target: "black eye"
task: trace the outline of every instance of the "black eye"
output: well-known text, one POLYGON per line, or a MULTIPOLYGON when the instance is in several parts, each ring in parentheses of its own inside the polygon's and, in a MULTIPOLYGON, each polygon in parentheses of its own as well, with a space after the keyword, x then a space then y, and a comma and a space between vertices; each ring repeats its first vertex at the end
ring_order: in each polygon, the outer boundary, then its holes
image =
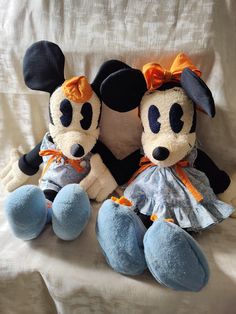
POLYGON ((84 130, 88 130, 90 127, 91 126, 93 113, 91 104, 87 102, 85 103, 84 103, 81 110, 81 114, 83 117, 83 118, 80 122, 81 126, 84 130))
POLYGON ((61 115, 60 120, 62 124, 64 127, 68 127, 71 123, 73 114, 73 109, 71 104, 69 100, 65 99, 61 101, 60 106, 60 110, 62 113, 62 117, 61 115))
POLYGON ((149 124, 151 131, 156 134, 157 133, 160 131, 161 124, 157 120, 159 119, 160 115, 160 113, 158 109, 155 105, 151 105, 149 108, 148 112, 148 116, 149 124))
POLYGON ((176 103, 174 103, 171 107, 169 114, 170 125, 173 132, 178 133, 182 130, 184 123, 181 119, 183 115, 183 110, 180 104, 176 103))

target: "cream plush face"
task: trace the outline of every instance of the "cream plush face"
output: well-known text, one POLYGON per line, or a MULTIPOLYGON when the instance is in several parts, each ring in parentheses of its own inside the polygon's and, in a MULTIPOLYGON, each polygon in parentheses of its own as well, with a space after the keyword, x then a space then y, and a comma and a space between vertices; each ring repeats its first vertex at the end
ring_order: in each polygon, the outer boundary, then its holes
POLYGON ((194 107, 193 103, 187 96, 182 88, 178 87, 174 87, 174 88, 162 91, 154 91, 153 93, 145 94, 140 105, 140 114, 144 130, 142 136, 142 143, 145 155, 155 164, 162 167, 168 167, 173 165, 184 158, 191 150, 195 144, 196 136, 195 129, 196 119, 194 107))
POLYGON ((49 126, 49 130, 56 146, 67 157, 71 159, 80 159, 90 152, 98 139, 99 133, 98 125, 101 108, 100 100, 94 92, 88 101, 84 103, 76 103, 66 98, 61 87, 60 87, 55 90, 50 99, 50 108, 51 122, 49 126))

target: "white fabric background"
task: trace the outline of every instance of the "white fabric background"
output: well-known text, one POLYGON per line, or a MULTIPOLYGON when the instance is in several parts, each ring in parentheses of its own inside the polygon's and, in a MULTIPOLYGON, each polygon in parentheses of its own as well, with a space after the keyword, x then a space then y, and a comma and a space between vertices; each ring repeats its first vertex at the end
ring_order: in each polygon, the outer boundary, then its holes
MULTIPOLYGON (((47 129, 48 119, 48 94, 31 91, 24 86, 22 74, 22 59, 27 47, 36 41, 46 39, 57 43, 62 49, 66 58, 66 76, 85 74, 92 80, 102 62, 111 58, 118 58, 135 67, 141 67, 145 62, 158 61, 167 67, 179 51, 187 52, 198 67, 202 70, 204 79, 213 92, 217 108, 217 116, 212 120, 200 113, 198 117, 198 129, 199 139, 205 150, 222 167, 229 170, 236 169, 236 90, 235 85, 236 61, 236 2, 215 0, 123 1, 111 1, 94 0, 76 1, 0 0, 0 146, 1 150, 0 167, 5 165, 10 149, 21 145, 26 152, 39 142, 47 129)), ((94 227, 98 206, 95 206, 93 217, 82 237, 72 243, 64 243, 56 238, 49 227, 37 240, 30 242, 23 242, 14 238, 10 233, 1 205, 0 218, 0 313, 117 313, 204 313, 236 313, 236 273, 235 220, 230 219, 199 237, 199 241, 208 257, 212 274, 208 287, 199 294, 179 293, 162 288, 153 280, 148 272, 137 278, 125 277, 115 273, 106 265, 96 240, 94 227)), ((139 146, 141 129, 136 111, 126 114, 113 113, 104 106, 101 124, 103 140, 119 158, 124 156, 139 146)), ((1 187, 1 204, 5 196, 1 187)))

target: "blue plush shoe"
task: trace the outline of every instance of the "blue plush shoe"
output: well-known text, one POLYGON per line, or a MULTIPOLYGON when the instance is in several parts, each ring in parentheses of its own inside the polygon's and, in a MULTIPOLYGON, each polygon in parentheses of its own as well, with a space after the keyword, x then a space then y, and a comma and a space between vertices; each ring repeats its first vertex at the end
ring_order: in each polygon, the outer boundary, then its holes
POLYGON ((209 269, 207 261, 197 242, 186 232, 178 226, 173 223, 158 220, 149 228, 144 237, 144 248, 146 260, 149 270, 157 281, 173 289, 183 291, 199 291, 207 284, 209 277, 209 269))
POLYGON ((88 222, 91 213, 91 209, 89 199, 87 195, 81 187, 77 184, 69 184, 62 188, 58 193, 53 202, 52 207, 52 226, 55 233, 60 239, 65 240, 73 240, 77 238, 84 229, 88 222))
POLYGON ((41 189, 36 186, 32 185, 27 185, 20 187, 10 194, 7 199, 5 205, 5 211, 7 219, 14 234, 17 237, 24 240, 30 240, 36 238, 42 231, 46 223, 47 215, 46 202, 45 197, 41 189))
POLYGON ((142 273, 147 268, 143 249, 143 239, 146 229, 136 214, 126 206, 117 203, 111 200, 106 200, 101 207, 98 214, 96 230, 97 238, 109 265, 116 271, 126 275, 137 275, 142 273))

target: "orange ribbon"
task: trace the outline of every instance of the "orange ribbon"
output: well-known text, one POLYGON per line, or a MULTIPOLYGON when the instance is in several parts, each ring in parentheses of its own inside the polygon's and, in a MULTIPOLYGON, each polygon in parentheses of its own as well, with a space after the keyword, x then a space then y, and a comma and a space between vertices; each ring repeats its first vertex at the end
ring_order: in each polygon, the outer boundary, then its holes
MULTIPOLYGON (((181 181, 186 187, 196 200, 198 202, 202 201, 203 199, 203 197, 201 193, 194 187, 186 174, 183 169, 184 167, 188 167, 190 162, 182 160, 184 161, 179 161, 178 163, 174 165, 174 168, 178 176, 181 181)), ((131 178, 128 183, 129 184, 141 173, 148 168, 153 166, 157 166, 157 165, 153 163, 145 156, 146 157, 142 157, 140 161, 140 168, 135 172, 131 178)))
POLYGON ((62 159, 64 160, 65 164, 70 164, 76 171, 80 173, 81 172, 85 169, 84 168, 80 166, 80 160, 74 160, 70 159, 63 155, 61 151, 56 150, 52 149, 48 149, 44 150, 41 150, 39 153, 40 156, 51 156, 48 161, 43 170, 41 178, 42 178, 54 160, 56 163, 60 163, 62 159))
POLYGON ((141 158, 140 161, 139 165, 140 167, 132 176, 128 182, 128 185, 132 183, 137 176, 148 168, 152 166, 156 166, 155 164, 150 161, 150 159, 145 156, 141 158))
POLYGON ((90 99, 92 95, 93 91, 91 86, 88 82, 87 78, 84 76, 80 76, 78 77, 74 77, 70 79, 65 81, 62 86, 63 91, 65 95, 68 99, 73 101, 76 103, 83 103, 90 99))
POLYGON ((148 63, 144 65, 142 71, 146 81, 148 91, 152 91, 158 88, 163 84, 167 82, 173 81, 174 82, 179 82, 182 73, 185 68, 189 68, 190 69, 199 76, 201 76, 201 71, 195 67, 195 66, 192 62, 184 53, 179 53, 176 57, 170 69, 171 70, 164 69, 160 64, 154 63, 148 63))
POLYGON ((123 196, 122 196, 119 198, 113 196, 112 195, 111 200, 121 205, 127 206, 129 207, 133 205, 131 201, 130 200, 123 196))
MULTIPOLYGON (((159 218, 156 214, 152 214, 150 218, 150 220, 154 222, 155 221, 159 219, 159 218)), ((174 223, 174 219, 170 218, 166 218, 165 220, 164 218, 164 221, 172 223, 174 223)))
MULTIPOLYGON (((111 199, 112 201, 121 205, 129 207, 133 206, 133 204, 130 200, 123 196, 122 196, 119 198, 112 196, 111 199)), ((159 219, 157 215, 156 214, 152 214, 150 217, 150 220, 154 222, 155 221, 159 219)), ((174 223, 174 219, 170 218, 166 218, 165 220, 164 218, 164 221, 172 223, 174 223)))

